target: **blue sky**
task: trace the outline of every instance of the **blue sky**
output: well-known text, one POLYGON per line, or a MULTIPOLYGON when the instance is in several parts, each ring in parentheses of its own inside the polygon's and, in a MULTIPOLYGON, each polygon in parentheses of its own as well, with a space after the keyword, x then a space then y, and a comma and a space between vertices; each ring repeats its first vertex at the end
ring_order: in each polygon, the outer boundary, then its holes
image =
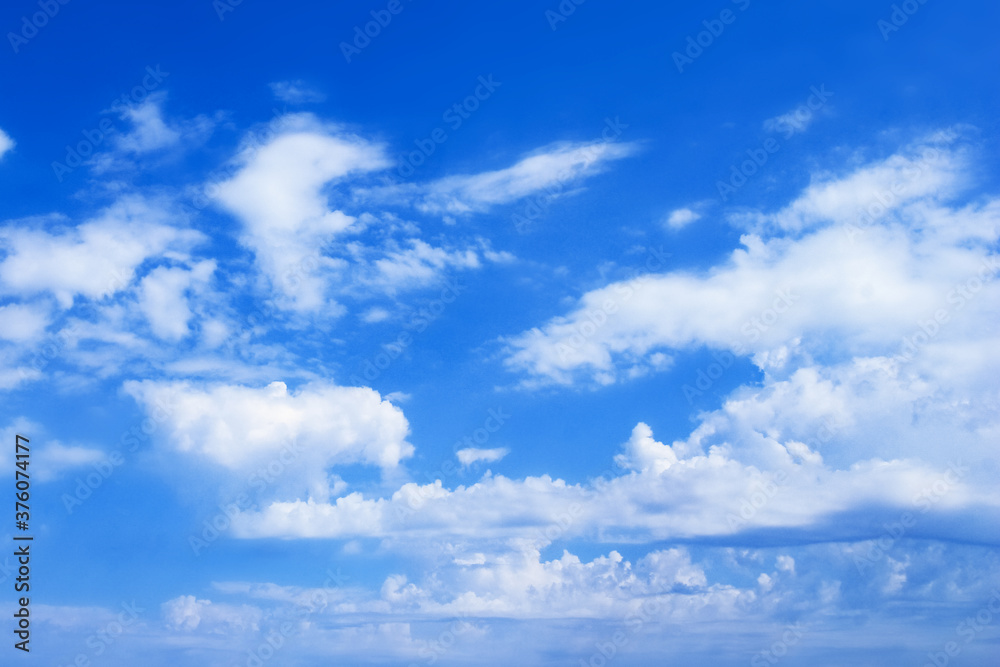
MULTIPOLYGON (((669 3, 531 2, 443 7, 405 0, 369 3, 79 2, 8 2, 3 10, 5 99, 0 106, 0 369, 4 471, 13 487, 15 433, 32 439, 32 651, 15 659, 45 665, 552 665, 994 665, 1000 657, 1000 562, 998 544, 1000 177, 995 6, 976 2, 669 3)), ((13 611, 13 557, 0 567, 13 611)))

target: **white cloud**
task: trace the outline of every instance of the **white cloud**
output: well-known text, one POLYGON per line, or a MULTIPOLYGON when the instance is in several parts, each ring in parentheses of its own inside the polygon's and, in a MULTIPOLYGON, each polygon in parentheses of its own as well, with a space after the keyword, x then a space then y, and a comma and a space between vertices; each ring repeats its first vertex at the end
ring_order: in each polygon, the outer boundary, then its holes
MULTIPOLYGON (((664 548, 626 558, 613 549, 585 559, 568 552, 544 558, 535 550, 509 546, 471 553, 455 543, 439 543, 431 561, 402 541, 393 546, 407 556, 398 562, 412 572, 394 572, 367 586, 337 572, 321 588, 226 580, 211 584, 212 596, 183 594, 161 604, 162 620, 140 619, 141 632, 125 631, 116 639, 115 652, 139 662, 152 650, 183 650, 190 660, 205 665, 222 652, 247 656, 247 647, 276 646, 284 663, 425 663, 466 665, 486 655, 499 662, 542 664, 599 663, 606 654, 625 664, 681 663, 717 645, 720 632, 729 638, 723 650, 736 660, 785 654, 809 657, 811 641, 860 651, 870 650, 870 637, 836 620, 864 616, 871 632, 899 637, 908 644, 917 644, 941 622, 926 615, 926 605, 954 605, 973 614, 998 600, 995 555, 986 547, 941 544, 895 545, 860 577, 853 562, 878 546, 867 542, 829 543, 789 549, 700 549, 697 561, 685 547, 664 548), (781 565, 793 552, 798 572, 781 565), (901 595, 917 609, 900 612, 901 595), (762 571, 773 560, 775 570, 762 571)), ((96 625, 113 623, 121 610, 38 605, 36 621, 82 643, 96 625)), ((991 645, 973 641, 962 652, 976 664, 989 664, 991 645)))
POLYGON ((134 398, 154 417, 162 411, 163 433, 171 448, 186 455, 197 454, 222 467, 242 472, 276 459, 289 471, 290 483, 304 482, 296 491, 314 493, 323 501, 330 492, 326 469, 335 464, 363 463, 378 466, 385 470, 395 468, 401 460, 412 455, 413 447, 405 440, 410 427, 400 409, 368 388, 342 387, 320 382, 305 385, 296 391, 289 391, 283 382, 273 382, 264 388, 217 384, 202 387, 186 382, 125 382, 125 391, 134 398))
POLYGON ((672 465, 678 462, 678 458, 670 446, 658 442, 653 439, 652 431, 648 425, 640 422, 633 430, 631 437, 625 446, 625 453, 616 456, 615 461, 620 467, 640 471, 652 471, 658 474, 666 470, 672 465))
MULTIPOLYGON (((65 472, 100 464, 113 467, 107 460, 106 454, 100 450, 80 445, 66 445, 58 440, 47 436, 45 428, 24 418, 17 418, 0 430, 0 434, 5 441, 13 443, 17 434, 28 439, 31 452, 31 478, 39 482, 46 482, 60 477, 65 472)), ((14 445, 0 453, 0 471, 13 473, 15 461, 14 445)))
POLYGON ((540 382, 571 383, 584 376, 602 384, 629 377, 650 366, 653 354, 703 345, 756 356, 755 360, 770 367, 789 354, 894 355, 902 339, 942 308, 953 320, 925 351, 937 349, 947 341, 968 339, 985 329, 989 303, 996 301, 999 285, 992 280, 1000 265, 987 245, 1000 236, 1000 200, 951 209, 941 204, 942 188, 955 181, 956 156, 936 148, 936 156, 918 170, 910 158, 894 156, 874 166, 866 166, 840 180, 812 184, 793 204, 773 214, 741 214, 738 220, 761 229, 810 230, 798 237, 746 233, 727 261, 703 273, 675 271, 621 282, 586 293, 570 313, 508 340, 507 366, 540 382), (876 202, 881 188, 887 188, 889 208, 880 218, 858 222, 857 210, 865 201, 876 202), (970 281, 979 287, 975 300, 956 297, 952 292, 970 281), (894 190, 892 183, 907 176, 911 177, 894 190))
POLYGON ((700 219, 702 215, 689 208, 681 208, 673 211, 666 217, 665 224, 671 229, 678 230, 700 219))
POLYGON ((322 254, 322 248, 354 224, 355 218, 337 210, 330 210, 324 191, 327 186, 348 176, 385 168, 390 164, 382 147, 332 127, 325 127, 309 115, 285 116, 279 135, 256 150, 250 148, 239 158, 243 168, 231 179, 217 186, 216 199, 243 222, 242 242, 255 252, 259 265, 275 289, 296 309, 309 310, 333 306, 327 299, 324 273, 344 269, 345 262, 322 254))
POLYGON ((906 205, 919 200, 929 204, 936 204, 950 199, 967 179, 967 159, 962 150, 951 147, 957 136, 952 133, 943 133, 906 147, 885 159, 860 166, 849 174, 838 176, 828 173, 814 174, 811 183, 791 204, 772 214, 748 215, 746 219, 792 233, 831 223, 863 225, 891 221, 897 217, 893 214, 906 210, 906 205))
POLYGON ((489 449, 475 448, 464 448, 456 452, 456 456, 463 467, 467 467, 479 461, 489 463, 498 461, 505 457, 510 451, 506 448, 493 448, 489 449))
POLYGON ((132 125, 128 131, 113 136, 110 150, 95 154, 89 164, 96 174, 102 174, 114 170, 136 171, 137 158, 153 155, 159 156, 175 155, 204 143, 214 130, 217 121, 203 115, 190 119, 166 119, 163 107, 166 101, 166 92, 153 92, 142 103, 128 107, 122 116, 132 125))
POLYGON ((238 606, 214 603, 209 600, 200 600, 191 595, 181 595, 162 604, 161 608, 165 622, 169 628, 188 632, 199 629, 203 632, 226 635, 241 633, 256 632, 260 629, 259 625, 263 617, 263 613, 260 609, 247 605, 238 606))
POLYGON ((0 293, 29 296, 45 292, 52 293, 64 309, 70 307, 77 296, 99 299, 123 290, 130 284, 139 265, 148 259, 170 252, 182 257, 193 246, 205 238, 198 232, 170 226, 170 216, 153 204, 140 199, 124 199, 105 209, 93 220, 55 232, 27 228, 18 224, 10 224, 0 229, 0 245, 7 254, 0 263, 0 293))
POLYGON ((795 570, 795 560, 791 556, 785 555, 779 555, 776 559, 776 566, 778 570, 794 574, 795 570))
POLYGON ((390 318, 391 314, 387 309, 380 307, 372 307, 365 311, 360 317, 361 321, 367 324, 371 324, 384 321, 390 318))
POLYGON ((134 128, 129 132, 118 136, 114 139, 119 149, 127 153, 140 154, 159 150, 176 145, 181 141, 183 134, 179 128, 170 126, 164 119, 162 106, 166 95, 162 93, 154 93, 141 104, 127 108, 126 115, 134 128))
POLYGON ((155 335, 164 340, 177 341, 187 336, 189 332, 188 323, 192 316, 186 294, 188 290, 204 288, 217 267, 214 260, 206 260, 196 264, 192 269, 159 267, 155 269, 143 278, 139 286, 139 307, 148 320, 155 335))
POLYGON ((450 251, 443 248, 435 247, 416 239, 409 242, 409 247, 388 251, 385 256, 372 262, 370 274, 362 279, 365 285, 372 286, 391 295, 400 290, 417 288, 435 284, 446 270, 475 269, 481 266, 479 254, 472 249, 450 251))
POLYGON ((15 145, 15 143, 13 139, 0 128, 0 160, 9 151, 13 149, 15 145))
POLYGON ((411 197, 416 208, 427 213, 466 214, 477 211, 483 211, 494 205, 509 203, 543 191, 557 193, 573 183, 598 172, 610 162, 630 156, 636 152, 637 144, 606 142, 587 143, 561 143, 541 148, 507 168, 477 174, 446 177, 425 185, 414 185, 407 188, 397 188, 398 193, 411 197))
POLYGON ((514 260, 510 253, 493 251, 488 242, 478 238, 473 246, 432 245, 416 237, 420 230, 415 224, 384 212, 350 215, 340 210, 332 210, 327 196, 332 186, 340 186, 339 194, 363 192, 353 187, 359 177, 390 166, 384 147, 320 122, 307 113, 282 117, 276 136, 258 148, 250 148, 240 157, 241 169, 232 179, 215 186, 215 199, 243 222, 242 243, 255 252, 258 264, 284 307, 336 316, 345 311, 337 299, 346 296, 363 299, 381 295, 395 296, 398 291, 426 288, 441 281, 446 271, 479 269, 484 261, 506 263, 514 260), (370 230, 369 236, 348 238, 370 230))
POLYGON ((816 112, 810 109, 806 106, 802 105, 785 113, 769 119, 765 120, 763 124, 764 129, 769 132, 783 132, 786 138, 806 131, 815 118, 816 112))
POLYGON ((325 100, 326 96, 318 91, 310 87, 301 80, 287 81, 273 82, 269 84, 273 94, 279 100, 291 104, 296 104, 317 103, 325 100))
MULTIPOLYGON (((961 469, 947 474, 947 465, 932 466, 911 460, 863 460, 838 469, 795 459, 783 443, 803 438, 794 428, 773 427, 770 433, 758 431, 741 413, 743 406, 735 402, 722 411, 709 414, 688 440, 668 446, 656 442, 645 424, 638 425, 625 449, 624 463, 643 470, 590 484, 574 485, 545 476, 514 480, 489 474, 473 485, 448 490, 438 480, 429 484, 406 483, 390 497, 367 498, 356 491, 328 503, 311 500, 276 501, 259 511, 242 512, 233 520, 235 535, 246 538, 275 537, 397 537, 426 535, 459 540, 516 540, 540 549, 558 539, 580 538, 608 542, 647 542, 679 538, 692 539, 749 534, 756 530, 784 529, 783 536, 795 544, 817 535, 819 540, 829 540, 833 517, 869 511, 873 517, 896 518, 903 510, 922 514, 921 535, 986 539, 990 531, 982 519, 948 527, 940 523, 941 512, 980 516, 989 507, 1000 507, 1000 499, 987 477, 961 469), (947 491, 924 508, 917 500, 948 478, 947 491)), ((883 527, 875 519, 869 526, 843 525, 852 535, 867 533, 876 538, 883 527)), ((830 441, 812 419, 800 431, 812 430, 819 447, 830 441)))
POLYGON ((36 454, 35 476, 40 481, 45 481, 59 477, 63 472, 86 466, 88 469, 98 464, 102 464, 102 469, 106 471, 113 468, 114 464, 109 461, 107 456, 102 450, 76 445, 64 445, 58 441, 49 441, 36 454))
POLYGON ((48 308, 41 304, 9 304, 0 307, 0 339, 18 342, 37 340, 51 321, 51 315, 48 308))

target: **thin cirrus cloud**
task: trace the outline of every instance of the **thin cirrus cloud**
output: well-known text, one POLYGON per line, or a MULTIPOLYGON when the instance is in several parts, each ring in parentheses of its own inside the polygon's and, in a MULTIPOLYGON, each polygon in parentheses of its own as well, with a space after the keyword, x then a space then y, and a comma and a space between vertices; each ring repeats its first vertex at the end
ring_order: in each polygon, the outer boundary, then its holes
POLYGON ((326 98, 324 94, 312 88, 307 84, 300 80, 294 80, 290 81, 283 81, 273 82, 269 84, 272 94, 280 101, 290 104, 303 104, 323 102, 326 98))
POLYGON ((634 155, 640 149, 637 143, 599 141, 574 143, 562 142, 543 147, 525 156, 509 167, 476 174, 449 176, 427 183, 391 186, 371 191, 372 195, 403 201, 424 213, 433 214, 465 215, 485 211, 494 206, 505 204, 540 193, 561 193, 581 180, 598 173, 615 161, 634 155))

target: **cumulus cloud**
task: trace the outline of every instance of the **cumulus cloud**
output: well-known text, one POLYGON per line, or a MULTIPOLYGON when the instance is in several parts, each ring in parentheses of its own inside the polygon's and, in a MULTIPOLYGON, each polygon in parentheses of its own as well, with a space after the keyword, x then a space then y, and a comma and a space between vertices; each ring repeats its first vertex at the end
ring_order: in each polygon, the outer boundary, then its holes
POLYGON ((621 467, 639 471, 646 471, 651 470, 657 473, 663 472, 678 461, 678 457, 670 447, 654 440, 651 428, 644 423, 639 423, 633 430, 631 437, 625 446, 625 452, 616 456, 615 461, 621 467))
POLYGON ((883 528, 877 521, 919 507, 929 517, 919 528, 919 534, 987 539, 990 522, 981 518, 958 527, 941 523, 941 512, 962 511, 971 515, 1000 504, 1000 500, 982 475, 973 475, 960 461, 953 471, 908 460, 867 460, 839 469, 797 459, 783 443, 797 441, 793 433, 768 436, 736 423, 727 427, 710 417, 689 439, 667 446, 655 441, 647 425, 638 424, 620 460, 634 472, 586 484, 570 484, 546 475, 518 480, 489 475, 473 485, 449 490, 438 480, 428 484, 406 483, 390 497, 368 498, 356 491, 325 504, 314 500, 276 501, 261 510, 241 513, 234 521, 235 534, 242 537, 384 537, 407 534, 433 534, 458 538, 525 540, 541 548, 556 539, 581 538, 602 541, 647 542, 666 539, 751 535, 758 531, 783 528, 784 539, 800 542, 815 534, 829 540, 831 518, 871 511, 868 520, 847 522, 840 528, 852 537, 877 535, 883 528), (727 435, 742 438, 740 452, 724 443, 727 435), (931 493, 945 479, 947 493, 931 493))
POLYGON ((63 308, 69 308, 77 296, 98 299, 117 293, 130 285, 139 266, 147 259, 171 252, 182 258, 195 245, 205 238, 198 232, 173 226, 171 216, 156 204, 140 199, 130 198, 118 201, 92 219, 73 227, 46 230, 19 224, 8 224, 0 229, 0 246, 5 254, 0 263, 0 292, 20 296, 31 296, 43 293, 52 293, 63 308))
POLYGON ((919 168, 914 157, 895 155, 836 180, 817 180, 792 203, 773 213, 740 213, 734 220, 751 228, 725 262, 702 273, 679 271, 643 276, 584 293, 573 311, 508 340, 507 366, 539 381, 569 384, 585 376, 602 383, 626 378, 649 364, 653 354, 705 345, 743 355, 768 355, 773 361, 793 350, 812 355, 893 355, 901 340, 938 311, 955 321, 942 329, 934 344, 967 338, 984 329, 990 303, 996 303, 998 286, 992 279, 1000 267, 1000 259, 988 246, 1000 235, 1000 202, 993 200, 960 207, 946 205, 949 188, 955 186, 961 153, 933 146, 919 168))
MULTIPOLYGON (((995 412, 1000 361, 990 323, 1000 295, 992 278, 1000 264, 989 249, 1000 233, 1000 208, 992 199, 957 207, 936 187, 910 199, 899 194, 884 215, 860 225, 857 217, 841 218, 841 199, 817 197, 816 192, 838 192, 841 181, 830 181, 772 214, 742 214, 738 222, 755 227, 726 261, 711 270, 643 276, 588 292, 574 311, 510 341, 509 367, 555 382, 623 380, 661 355, 707 345, 717 349, 708 384, 746 354, 764 374, 762 385, 739 387, 716 409, 701 414, 691 434, 668 445, 657 441, 648 425, 639 422, 617 456, 611 481, 577 485, 543 475, 517 480, 489 475, 473 485, 447 489, 440 482, 404 485, 389 498, 350 494, 326 503, 305 499, 273 503, 236 519, 236 532, 243 537, 283 536, 380 537, 429 531, 467 538, 512 539, 556 526, 556 536, 606 540, 704 539, 723 536, 737 541, 780 528, 785 539, 860 539, 881 531, 879 522, 916 509, 922 517, 913 534, 944 539, 989 540, 991 508, 1000 504, 986 474, 969 462, 994 460, 990 436, 1000 431, 995 412), (948 513, 961 513, 964 522, 946 522, 948 513), (809 221, 788 225, 790 215, 809 221)), ((894 155, 873 166, 865 164, 841 180, 848 183, 899 165, 894 155)), ((936 157, 932 168, 950 171, 959 150, 936 157)), ((913 173, 917 183, 950 183, 952 178, 913 173)), ((708 389, 693 379, 683 390, 692 400, 708 389)))
MULTIPOLYGON (((509 548, 466 554, 459 544, 444 542, 430 572, 421 558, 407 573, 396 571, 366 586, 338 570, 321 588, 225 580, 211 584, 211 593, 183 594, 162 603, 160 619, 139 617, 140 632, 126 631, 116 638, 115 651, 139 662, 151 652, 183 647, 188 656, 206 663, 223 650, 246 656, 248 646, 279 645, 283 661, 309 664, 331 659, 350 664, 375 659, 394 664, 431 661, 449 665, 471 664, 485 653, 504 662, 535 664, 589 662, 614 651, 615 659, 630 663, 682 662, 711 644, 715 656, 732 657, 732 664, 746 664, 749 655, 764 663, 786 653, 811 660, 818 655, 816 637, 859 651, 870 650, 870 640, 838 619, 863 615, 872 632, 891 632, 914 647, 940 627, 940 618, 926 615, 926 605, 953 605, 959 619, 997 605, 996 554, 991 548, 951 544, 914 544, 901 553, 883 554, 860 577, 855 562, 879 551, 875 543, 837 542, 781 549, 723 547, 694 556, 686 547, 658 548, 629 558, 612 549, 583 559, 568 551, 546 557, 529 548, 509 548), (722 632, 729 638, 722 646, 716 641, 722 632)), ((39 624, 83 641, 97 623, 107 624, 145 610, 130 602, 117 609, 40 605, 34 613, 39 624)), ((992 648, 989 641, 968 643, 962 654, 977 664, 989 664, 992 648)), ((918 661, 927 651, 916 647, 911 652, 918 661)), ((411 549, 403 563, 413 562, 411 549)))
POLYGON ((324 501, 330 490, 326 469, 337 464, 362 463, 390 470, 413 453, 413 446, 406 441, 409 425, 401 410, 371 389, 339 386, 322 382, 309 383, 291 392, 283 382, 274 382, 264 387, 218 384, 201 386, 186 382, 128 381, 124 389, 154 417, 163 422, 162 431, 171 449, 189 455, 196 454, 225 469, 244 472, 253 466, 275 460, 281 461, 283 467, 296 463, 297 476, 324 501))

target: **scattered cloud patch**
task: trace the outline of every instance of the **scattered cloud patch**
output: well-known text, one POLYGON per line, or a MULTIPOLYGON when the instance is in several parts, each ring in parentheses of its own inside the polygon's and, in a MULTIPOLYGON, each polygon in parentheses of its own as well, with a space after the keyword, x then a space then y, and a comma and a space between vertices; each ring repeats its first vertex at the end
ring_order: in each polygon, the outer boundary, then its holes
POLYGON ((510 451, 506 448, 493 448, 489 449, 475 448, 467 448, 456 451, 456 456, 463 467, 468 467, 478 462, 492 463, 503 459, 510 451))
POLYGON ((700 219, 702 215, 689 208, 681 208, 673 211, 666 217, 665 222, 666 226, 674 230, 679 230, 700 219))
POLYGON ((309 86, 301 80, 293 80, 291 81, 285 81, 273 82, 269 84, 273 95, 278 100, 286 103, 295 105, 322 102, 326 99, 325 95, 309 86))
POLYGON ((0 128, 0 159, 2 159, 5 154, 14 148, 15 144, 14 140, 5 132, 0 128))

